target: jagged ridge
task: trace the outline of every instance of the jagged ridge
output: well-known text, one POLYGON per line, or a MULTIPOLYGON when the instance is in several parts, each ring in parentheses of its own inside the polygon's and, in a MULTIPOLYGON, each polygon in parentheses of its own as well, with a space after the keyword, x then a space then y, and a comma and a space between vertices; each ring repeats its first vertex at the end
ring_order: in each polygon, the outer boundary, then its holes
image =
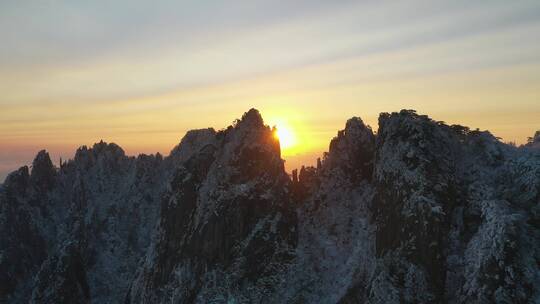
POLYGON ((540 204, 540 131, 521 148, 503 144, 488 132, 472 131, 465 127, 437 122, 410 110, 381 114, 376 134, 358 118, 352 118, 330 143, 329 151, 315 167, 302 168, 291 180, 285 172, 278 143, 257 110, 251 109, 233 126, 217 132, 213 129, 191 130, 166 158, 158 154, 129 157, 117 145, 100 142, 89 148, 81 147, 73 159, 55 168, 46 152, 40 150, 31 168, 23 167, 8 176, 0 193, 0 302, 65 303, 148 303, 165 302, 192 303, 224 302, 351 303, 534 303, 540 300, 540 204))

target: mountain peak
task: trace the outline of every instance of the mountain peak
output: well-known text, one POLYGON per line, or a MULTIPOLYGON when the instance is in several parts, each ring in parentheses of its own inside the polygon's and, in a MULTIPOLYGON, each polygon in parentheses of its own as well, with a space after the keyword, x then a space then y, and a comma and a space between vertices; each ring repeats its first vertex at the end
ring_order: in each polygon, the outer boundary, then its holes
POLYGON ((350 176, 355 178, 370 177, 372 170, 372 164, 375 146, 375 136, 370 127, 365 125, 360 117, 353 117, 346 122, 345 130, 338 131, 337 136, 332 139, 329 147, 329 151, 325 160, 325 168, 333 168, 338 167, 349 173, 350 176))
POLYGON ((3 185, 4 189, 12 192, 13 193, 24 193, 28 185, 29 181, 29 170, 28 166, 24 166, 11 173, 7 176, 3 185))
POLYGON ((38 152, 33 161, 33 166, 34 168, 42 166, 51 167, 52 167, 52 162, 50 158, 49 154, 46 150, 42 150, 38 152))
POLYGON ((30 177, 31 182, 40 189, 45 190, 50 188, 54 183, 56 171, 50 158, 49 153, 44 150, 40 150, 33 161, 31 174, 30 177))
POLYGON ((535 132, 534 136, 529 138, 528 141, 527 145, 533 147, 540 147, 540 130, 539 130, 535 132))
POLYGON ((95 143, 92 148, 96 154, 99 154, 104 152, 108 152, 114 155, 121 156, 125 156, 125 152, 124 151, 121 147, 114 143, 109 143, 105 142, 101 139, 99 143, 95 143))
POLYGON ((184 136, 181 140, 179 144, 172 150, 170 154, 173 159, 177 162, 181 162, 186 160, 190 157, 208 144, 212 144, 215 140, 216 135, 216 131, 212 128, 207 128, 205 129, 201 129, 189 130, 184 136))
POLYGON ((349 119, 348 119, 344 130, 345 136, 347 136, 353 138, 355 137, 361 139, 365 139, 366 136, 369 137, 368 140, 371 140, 373 136, 373 132, 370 126, 365 125, 361 118, 359 117, 353 117, 349 119))
POLYGON ((237 126, 262 127, 264 126, 264 124, 263 119, 260 113, 257 109, 253 108, 251 108, 251 109, 243 114, 242 117, 238 123, 237 126))
MULTIPOLYGON (((47 151, 39 151, 30 176, 27 166, 9 175, 0 194, 0 287, 1 303, 55 302, 140 303, 174 301, 193 302, 277 303, 290 302, 313 303, 439 303, 497 302, 534 303, 540 294, 535 257, 540 256, 540 246, 534 242, 538 235, 538 203, 540 162, 535 150, 508 148, 490 133, 456 125, 450 126, 410 110, 381 114, 377 134, 358 117, 351 117, 331 141, 328 152, 316 167, 304 167, 290 179, 284 169, 278 141, 257 110, 251 109, 231 126, 218 132, 210 128, 189 131, 163 162, 159 156, 126 157, 119 146, 101 141, 90 148, 81 147, 73 160, 56 172, 47 151)), ((538 143, 539 133, 531 141, 538 143)))

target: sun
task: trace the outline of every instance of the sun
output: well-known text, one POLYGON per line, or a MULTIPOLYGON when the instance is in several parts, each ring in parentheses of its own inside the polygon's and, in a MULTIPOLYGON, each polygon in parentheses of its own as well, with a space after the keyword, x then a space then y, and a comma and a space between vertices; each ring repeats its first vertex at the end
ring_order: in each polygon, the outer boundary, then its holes
POLYGON ((283 125, 278 125, 276 126, 276 130, 274 133, 274 137, 279 140, 281 148, 283 149, 287 149, 293 147, 296 143, 296 139, 293 132, 290 129, 283 125))

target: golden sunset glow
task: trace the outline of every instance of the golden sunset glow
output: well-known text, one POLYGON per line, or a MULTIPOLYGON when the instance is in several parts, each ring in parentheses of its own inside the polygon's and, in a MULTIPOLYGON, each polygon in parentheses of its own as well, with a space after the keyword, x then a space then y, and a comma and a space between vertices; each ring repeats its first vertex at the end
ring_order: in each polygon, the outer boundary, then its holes
POLYGON ((189 129, 212 127, 216 129, 225 128, 250 108, 259 109, 267 126, 276 126, 287 170, 314 163, 327 150, 331 139, 350 117, 359 116, 376 131, 379 113, 413 109, 434 119, 490 131, 504 141, 523 143, 540 128, 540 39, 540 1, 494 2, 414 1, 376 4, 367 2, 270 2, 247 6, 238 3, 220 2, 115 2, 107 10, 93 2, 54 5, 47 1, 16 5, 8 1, 0 3, 2 50, 0 59, 0 183, 8 172, 30 162, 38 150, 48 149, 54 160, 72 158, 77 147, 102 140, 117 143, 130 155, 160 152, 166 156, 189 129))
POLYGON ((290 129, 283 125, 278 125, 274 134, 275 138, 279 140, 282 151, 289 149, 296 145, 296 139, 294 134, 290 129))

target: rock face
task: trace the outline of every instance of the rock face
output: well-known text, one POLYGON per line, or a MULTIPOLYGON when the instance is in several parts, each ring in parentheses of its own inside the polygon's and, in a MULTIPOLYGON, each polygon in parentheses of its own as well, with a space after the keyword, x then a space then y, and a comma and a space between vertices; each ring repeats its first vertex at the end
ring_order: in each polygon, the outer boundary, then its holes
POLYGON ((295 261, 287 280, 282 289, 285 294, 285 301, 279 298, 272 302, 308 303, 336 303, 346 298, 355 303, 363 303, 365 299, 365 288, 373 270, 375 255, 374 225, 371 221, 370 205, 374 194, 374 188, 371 184, 375 143, 375 137, 371 129, 363 124, 360 118, 352 118, 346 123, 346 127, 331 141, 329 151, 316 168, 302 168, 295 190, 300 193, 297 197, 297 211, 299 218, 299 244, 296 250, 295 261))
MULTIPOLYGON (((268 294, 272 294, 281 274, 290 263, 297 243, 296 231, 296 216, 288 192, 290 182, 284 171, 283 162, 280 157, 279 145, 269 128, 263 125, 262 119, 256 110, 249 110, 235 126, 207 137, 202 135, 206 140, 198 152, 190 155, 176 171, 163 200, 158 227, 158 236, 152 244, 144 263, 131 288, 127 299, 127 303, 155 303, 165 301, 188 303, 196 302, 205 303, 218 301, 261 302, 268 294)), ((177 151, 186 155, 182 142, 177 151)))
MULTIPOLYGON (((524 303, 538 299, 539 229, 529 224, 531 207, 539 204, 538 197, 528 197, 523 204, 512 204, 513 196, 507 193, 522 188, 504 177, 517 169, 513 160, 523 157, 538 159, 538 154, 528 154, 505 145, 486 132, 470 131, 459 126, 447 126, 409 111, 380 116, 374 179, 377 189, 373 208, 377 227, 376 242, 378 263, 370 288, 369 302, 384 303, 472 302, 477 303, 524 303)), ((528 186, 537 189, 539 176, 537 167, 523 170, 535 176, 527 182, 528 186)))
POLYGON ((0 303, 401 303, 538 303, 540 298, 540 152, 536 135, 522 148, 504 144, 487 132, 473 131, 458 125, 449 126, 409 110, 381 114, 376 134, 358 118, 352 118, 330 143, 329 150, 315 167, 303 167, 291 180, 285 172, 278 143, 258 112, 252 109, 232 126, 217 132, 212 129, 190 130, 168 157, 158 155, 127 157, 119 146, 100 142, 91 148, 81 147, 73 159, 55 168, 46 151, 39 152, 30 168, 23 167, 9 175, 0 190, 0 303))
POLYGON ((83 147, 78 150, 74 159, 54 170, 47 152, 40 151, 34 160, 31 173, 24 167, 11 174, 6 180, 4 189, 0 195, 0 252, 0 283, 1 289, 0 299, 9 303, 55 303, 120 302, 124 297, 139 260, 148 247, 151 231, 157 218, 158 210, 155 205, 164 189, 166 171, 159 157, 142 155, 137 158, 127 157, 119 146, 101 142, 90 148, 83 147))

